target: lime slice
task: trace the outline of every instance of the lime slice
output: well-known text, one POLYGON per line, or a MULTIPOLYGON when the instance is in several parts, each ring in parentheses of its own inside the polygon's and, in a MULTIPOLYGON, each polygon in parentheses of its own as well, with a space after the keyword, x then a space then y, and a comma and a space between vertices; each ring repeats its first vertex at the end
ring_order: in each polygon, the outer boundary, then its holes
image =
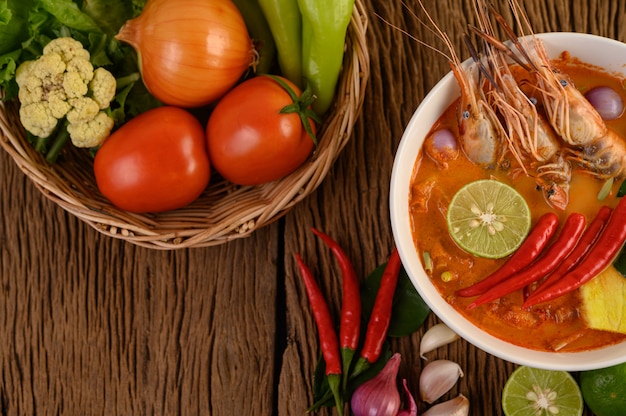
POLYGON ((626 415, 626 361, 624 363, 601 369, 586 371, 580 373, 580 386, 583 396, 585 402, 596 416, 603 416, 626 415))
POLYGON ((584 408, 581 392, 576 382, 569 372, 545 370, 524 366, 520 366, 511 374, 504 387, 502 395, 502 405, 505 416, 581 416, 584 408))
POLYGON ((496 180, 487 179, 472 182, 462 187, 454 196, 448 208, 447 217, 448 229, 453 240, 464 250, 474 255, 489 258, 501 258, 513 253, 521 244, 529 232, 531 221, 531 215, 528 205, 520 193, 510 186, 496 180))

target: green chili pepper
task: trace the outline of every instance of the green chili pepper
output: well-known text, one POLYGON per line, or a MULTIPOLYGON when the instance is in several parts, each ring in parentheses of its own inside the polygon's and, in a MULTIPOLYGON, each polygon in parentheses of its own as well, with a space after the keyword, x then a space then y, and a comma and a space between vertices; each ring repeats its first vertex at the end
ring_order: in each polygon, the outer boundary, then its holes
POLYGON ((317 114, 322 115, 329 109, 335 95, 335 91, 343 60, 346 32, 353 12, 354 0, 297 0, 302 16, 302 42, 303 76, 317 98, 313 104, 313 109, 317 114))
POLYGON ((256 74, 266 74, 270 73, 273 62, 276 52, 276 45, 268 23, 261 8, 257 0, 235 0, 233 1, 239 10, 245 22, 251 38, 259 55, 255 70, 256 74))
POLYGON ((303 87, 302 78, 302 18, 297 4, 295 0, 257 0, 268 23, 276 45, 278 63, 283 76, 301 88, 303 87))

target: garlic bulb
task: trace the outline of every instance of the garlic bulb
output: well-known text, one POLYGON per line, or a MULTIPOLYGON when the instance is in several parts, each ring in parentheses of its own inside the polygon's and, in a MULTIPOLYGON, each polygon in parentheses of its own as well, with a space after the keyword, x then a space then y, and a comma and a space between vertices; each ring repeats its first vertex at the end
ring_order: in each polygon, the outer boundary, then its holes
POLYGON ((455 398, 439 404, 433 406, 421 415, 423 416, 465 416, 469 415, 469 401, 466 397, 461 394, 455 398))
POLYGON ((463 372, 460 366, 455 362, 448 360, 437 360, 431 362, 424 367, 420 375, 419 383, 420 395, 421 399, 428 403, 432 403, 449 391, 457 382, 459 378, 464 376, 463 372))
POLYGON ((446 325, 441 323, 430 328, 424 335, 420 343, 420 357, 426 360, 424 354, 459 339, 459 336, 446 325))

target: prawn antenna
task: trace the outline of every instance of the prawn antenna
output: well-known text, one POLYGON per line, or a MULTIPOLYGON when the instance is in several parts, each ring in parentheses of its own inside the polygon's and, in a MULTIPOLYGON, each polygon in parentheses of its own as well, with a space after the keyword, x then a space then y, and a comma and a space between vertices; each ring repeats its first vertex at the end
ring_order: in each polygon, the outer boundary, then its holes
MULTIPOLYGON (((478 36, 484 40, 493 47, 501 52, 505 53, 509 57, 523 68, 528 71, 530 71, 530 68, 527 62, 526 62, 513 52, 510 47, 493 36, 480 30, 480 29, 472 25, 468 25, 469 29, 478 36)), ((532 62, 524 50, 523 54, 525 58, 528 62, 532 62)), ((513 36, 515 37, 511 39, 513 43, 519 45, 519 42, 517 41, 517 37, 513 36)), ((517 47, 523 49, 520 45, 517 47)))
MULTIPOLYGON (((380 19, 384 23, 393 29, 405 35, 410 39, 416 42, 421 45, 426 47, 443 56, 444 58, 449 59, 449 56, 440 50, 425 42, 418 38, 414 35, 394 24, 389 21, 374 11, 374 15, 380 19)), ((411 12, 412 16, 416 17, 412 11, 411 12)), ((423 23, 419 18, 418 19, 419 23, 423 23)), ((407 6, 403 3, 402 3, 405 7, 407 6)))
POLYGON ((481 73, 491 84, 495 88, 501 91, 501 87, 496 83, 492 76, 490 72, 485 66, 478 52, 473 44, 470 39, 469 35, 466 33, 463 34, 463 39, 467 48, 468 48, 470 55, 481 73))

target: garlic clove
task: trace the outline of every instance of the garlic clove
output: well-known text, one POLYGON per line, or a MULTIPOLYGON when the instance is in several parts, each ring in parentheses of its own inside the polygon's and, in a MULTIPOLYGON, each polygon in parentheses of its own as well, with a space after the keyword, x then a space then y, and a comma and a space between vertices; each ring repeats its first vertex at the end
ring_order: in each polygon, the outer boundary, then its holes
POLYGON ((419 384, 420 396, 422 400, 428 403, 432 403, 438 399, 446 393, 457 383, 458 379, 464 375, 460 366, 455 362, 448 360, 435 360, 426 365, 423 369, 420 375, 419 384))
POLYGON ((453 399, 446 401, 433 406, 426 411, 421 416, 469 416, 469 400, 461 394, 453 399))
POLYGON ((424 335, 420 343, 420 358, 426 359, 424 354, 459 339, 459 336, 446 325, 441 323, 430 328, 424 335))

